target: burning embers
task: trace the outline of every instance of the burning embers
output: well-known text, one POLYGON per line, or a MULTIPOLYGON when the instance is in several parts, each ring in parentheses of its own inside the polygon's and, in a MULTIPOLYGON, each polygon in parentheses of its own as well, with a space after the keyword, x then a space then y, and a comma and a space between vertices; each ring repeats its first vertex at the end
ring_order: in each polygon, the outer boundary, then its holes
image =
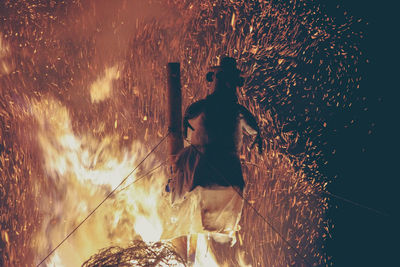
MULTIPOLYGON (((245 72, 245 84, 239 95, 239 101, 258 117, 268 142, 267 151, 261 156, 255 156, 243 150, 242 165, 247 188, 244 196, 275 228, 281 235, 313 263, 324 265, 328 258, 320 248, 329 231, 325 215, 328 203, 321 195, 325 185, 297 168, 305 166, 315 171, 315 159, 320 152, 313 138, 323 144, 321 129, 326 126, 324 114, 335 114, 335 110, 352 104, 349 95, 360 79, 352 71, 361 53, 346 36, 354 36, 349 25, 334 25, 334 21, 319 14, 315 6, 305 1, 284 1, 274 4, 269 1, 202 1, 170 1, 150 4, 138 1, 48 1, 21 1, 0 2, 1 26, 0 52, 1 188, 2 198, 1 245, 4 265, 31 265, 37 263, 62 240, 128 175, 126 182, 56 251, 50 260, 56 265, 79 265, 100 249, 109 246, 128 246, 132 240, 155 241, 177 235, 185 229, 185 214, 178 216, 163 197, 168 171, 160 167, 147 176, 140 178, 167 159, 165 146, 160 146, 134 174, 129 173, 166 133, 164 66, 168 61, 181 61, 183 74, 182 86, 184 107, 208 93, 204 76, 209 65, 216 62, 218 55, 227 54, 242 59, 238 64, 245 72), (290 152, 303 145, 308 149, 295 158, 290 152), (183 223, 175 229, 171 226, 179 221, 183 223)), ((205 255, 212 252, 219 264, 237 265, 239 256, 254 265, 271 266, 302 265, 303 261, 264 220, 245 204, 235 247, 222 246, 211 241, 205 255)))
MULTIPOLYGON (((111 244, 127 246, 134 240, 142 240, 149 243, 136 242, 134 246, 149 247, 159 246, 160 255, 169 255, 161 243, 152 243, 162 239, 167 240, 190 233, 191 224, 195 219, 171 207, 168 199, 164 194, 164 188, 168 178, 160 169, 156 172, 146 175, 147 171, 153 169, 160 161, 153 154, 146 160, 139 171, 131 174, 133 168, 146 154, 141 144, 133 143, 130 150, 118 148, 118 136, 106 136, 99 140, 88 134, 84 136, 74 135, 68 109, 55 99, 48 99, 33 104, 31 110, 38 124, 37 138, 42 152, 44 166, 48 176, 47 188, 41 194, 40 212, 45 215, 34 242, 37 250, 37 255, 44 255, 56 246, 79 224, 79 228, 49 257, 45 264, 52 266, 64 265, 69 266, 79 265, 100 249, 110 246, 111 244), (94 210, 122 180, 125 176, 126 181, 86 221, 85 217, 94 210)), ((198 246, 199 251, 208 255, 206 239, 200 239, 198 246)), ((197 262, 210 261, 206 256, 197 262)), ((127 251, 136 249, 132 245, 127 251)))
MULTIPOLYGON (((73 131, 67 108, 52 98, 35 104, 32 109, 38 122, 38 139, 43 152, 43 162, 48 175, 50 187, 48 191, 43 193, 40 206, 42 214, 48 214, 42 224, 42 230, 37 234, 38 255, 44 255, 49 248, 53 247, 91 211, 95 208, 98 203, 129 174, 143 152, 140 143, 132 144, 131 150, 119 150, 117 136, 106 136, 99 140, 89 134, 82 137, 76 136, 73 131)), ((59 260, 65 265, 78 265, 99 249, 112 244, 126 244, 137 238, 147 241, 158 241, 162 232, 162 222, 157 212, 160 208, 161 194, 165 180, 161 174, 156 177, 148 177, 116 193, 78 230, 57 252, 59 260)), ((124 185, 129 185, 135 181, 136 174, 129 176, 124 185)), ((156 159, 152 157, 143 166, 150 167, 156 163, 156 159)))

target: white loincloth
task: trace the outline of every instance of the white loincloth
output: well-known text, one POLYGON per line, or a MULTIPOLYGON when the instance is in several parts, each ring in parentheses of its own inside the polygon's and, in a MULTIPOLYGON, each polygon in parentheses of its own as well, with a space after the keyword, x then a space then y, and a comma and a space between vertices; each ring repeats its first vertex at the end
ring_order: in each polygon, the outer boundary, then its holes
POLYGON ((185 195, 185 199, 180 203, 173 206, 176 213, 176 217, 172 219, 169 229, 165 229, 164 233, 165 237, 173 235, 175 237, 194 234, 208 234, 218 242, 224 243, 229 242, 233 245, 236 241, 235 232, 240 229, 239 223, 241 216, 244 201, 238 193, 242 193, 240 189, 236 187, 213 186, 206 188, 199 186, 185 195))

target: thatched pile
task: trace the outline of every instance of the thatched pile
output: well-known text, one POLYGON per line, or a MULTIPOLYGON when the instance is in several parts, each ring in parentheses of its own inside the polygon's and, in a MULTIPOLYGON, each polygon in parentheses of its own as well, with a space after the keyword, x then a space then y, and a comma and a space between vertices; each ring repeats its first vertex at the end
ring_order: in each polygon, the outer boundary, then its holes
POLYGON ((96 254, 90 257, 87 261, 83 263, 82 267, 107 266, 180 266, 186 266, 183 259, 179 256, 169 244, 159 242, 148 244, 139 240, 135 240, 129 247, 125 248, 114 246, 102 249, 96 254))

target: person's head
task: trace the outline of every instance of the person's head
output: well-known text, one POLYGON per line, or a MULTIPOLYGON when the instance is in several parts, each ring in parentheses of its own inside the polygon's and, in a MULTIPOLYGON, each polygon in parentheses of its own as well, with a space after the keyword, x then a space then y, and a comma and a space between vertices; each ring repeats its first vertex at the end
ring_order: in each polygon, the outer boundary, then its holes
POLYGON ((244 81, 243 77, 240 76, 241 72, 237 67, 236 60, 230 57, 223 57, 221 60, 220 65, 218 66, 211 67, 211 71, 207 73, 206 78, 208 82, 213 82, 215 92, 220 92, 228 94, 236 94, 236 87, 240 87, 243 86, 244 81))

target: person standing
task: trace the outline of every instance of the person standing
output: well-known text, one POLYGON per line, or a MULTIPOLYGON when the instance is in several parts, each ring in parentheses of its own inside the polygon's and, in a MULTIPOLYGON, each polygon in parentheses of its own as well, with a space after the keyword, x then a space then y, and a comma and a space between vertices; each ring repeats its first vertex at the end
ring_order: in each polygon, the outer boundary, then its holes
POLYGON ((223 57, 219 66, 212 67, 210 72, 206 75, 207 81, 213 83, 214 92, 202 99, 190 105, 186 110, 183 120, 183 135, 190 145, 186 147, 177 155, 175 164, 176 168, 176 174, 170 182, 171 198, 173 205, 188 199, 191 194, 197 196, 201 217, 202 231, 210 232, 216 241, 235 243, 234 234, 237 230, 243 206, 242 194, 245 187, 239 155, 242 145, 243 133, 255 136, 254 142, 258 145, 259 153, 262 153, 262 141, 259 127, 255 118, 246 108, 238 103, 236 88, 243 85, 243 78, 234 58, 223 57))

